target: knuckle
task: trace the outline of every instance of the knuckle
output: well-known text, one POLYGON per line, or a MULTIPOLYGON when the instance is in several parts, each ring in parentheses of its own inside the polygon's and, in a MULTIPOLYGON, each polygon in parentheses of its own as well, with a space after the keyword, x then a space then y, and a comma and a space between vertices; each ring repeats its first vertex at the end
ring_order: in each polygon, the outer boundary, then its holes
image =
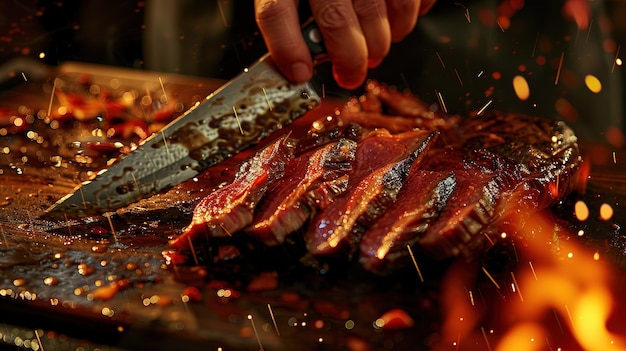
POLYGON ((417 13, 418 9, 418 3, 420 2, 413 0, 394 0, 393 3, 394 7, 399 14, 405 14, 409 15, 410 14, 417 13))
POLYGON ((256 0, 255 3, 255 15, 257 22, 263 22, 269 20, 276 20, 281 18, 285 14, 289 11, 289 7, 287 3, 283 1, 273 0, 256 0))
POLYGON ((354 24, 354 19, 350 16, 351 10, 347 4, 343 2, 333 1, 321 1, 317 4, 316 21, 319 27, 325 29, 341 29, 349 27, 354 24))
POLYGON ((353 3, 354 10, 358 18, 378 18, 385 15, 385 4, 378 0, 355 0, 353 3))

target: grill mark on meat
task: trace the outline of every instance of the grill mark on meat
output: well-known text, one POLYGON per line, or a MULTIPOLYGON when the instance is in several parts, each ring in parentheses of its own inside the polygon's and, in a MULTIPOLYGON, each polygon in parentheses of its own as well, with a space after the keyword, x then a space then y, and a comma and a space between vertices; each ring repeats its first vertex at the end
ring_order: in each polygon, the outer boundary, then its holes
POLYGON ((497 211, 497 205, 506 198, 508 193, 514 190, 528 172, 522 165, 510 161, 505 158, 480 150, 465 155, 467 158, 450 163, 430 164, 438 171, 453 171, 456 177, 457 187, 452 193, 440 217, 430 227, 428 231, 418 242, 420 249, 434 258, 439 259, 462 254, 469 259, 482 252, 477 253, 473 250, 469 250, 468 246, 474 247, 483 246, 482 240, 487 240, 484 236, 476 235, 486 228, 500 215, 497 211), (457 164, 456 168, 449 169, 452 164, 457 164))
POLYGON ((356 147, 356 142, 342 138, 340 141, 328 144, 312 152, 307 153, 291 161, 288 165, 284 177, 273 184, 268 190, 268 196, 261 203, 253 223, 246 229, 247 233, 258 238, 267 245, 276 245, 284 242, 285 236, 300 228, 308 219, 313 209, 307 200, 305 194, 323 180, 331 181, 350 171, 351 163, 354 159, 356 147))
POLYGON ((335 179, 323 182, 318 184, 305 194, 304 200, 313 211, 323 211, 333 202, 335 198, 346 191, 348 186, 349 175, 347 174, 335 179))
POLYGON ((287 141, 286 137, 282 137, 260 151, 247 161, 242 164, 232 183, 216 190, 210 195, 202 199, 194 210, 191 223, 180 236, 170 241, 170 247, 185 251, 190 250, 189 239, 193 242, 203 239, 228 236, 242 229, 252 222, 254 208, 265 192, 269 184, 282 176, 286 162, 292 157, 293 148, 287 141))
POLYGON ((446 204, 451 193, 456 187, 456 178, 454 173, 424 171, 420 169, 413 169, 407 178, 394 203, 387 208, 384 216, 380 217, 365 233, 360 243, 360 262, 366 269, 376 272, 384 272, 397 265, 399 260, 410 255, 405 245, 412 245, 429 229, 430 223, 438 217, 446 204))
POLYGON ((411 131, 393 136, 386 132, 377 131, 365 138, 357 148, 354 170, 349 179, 348 190, 328 206, 323 213, 319 214, 314 218, 306 237, 308 251, 314 255, 332 254, 341 243, 355 241, 349 237, 358 221, 366 225, 382 213, 387 204, 393 202, 402 182, 407 176, 412 165, 420 162, 432 140, 435 139, 436 133, 425 131, 411 131))

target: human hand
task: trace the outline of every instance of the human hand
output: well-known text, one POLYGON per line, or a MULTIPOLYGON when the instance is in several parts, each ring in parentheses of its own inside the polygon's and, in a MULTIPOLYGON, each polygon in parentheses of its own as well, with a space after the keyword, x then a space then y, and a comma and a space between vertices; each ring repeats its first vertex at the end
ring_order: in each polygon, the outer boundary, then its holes
MULTIPOLYGON (((400 41, 413 30, 419 16, 426 13, 437 0, 310 0, 310 5, 313 15, 322 35, 332 67, 333 76, 340 86, 349 89, 358 88, 365 80, 368 69, 378 66, 388 53, 392 42, 400 41)), ((298 16, 298 0, 255 0, 255 10, 256 20, 273 60, 289 80, 296 82, 303 82, 311 79, 313 68, 312 59, 300 30, 300 20, 298 16)))

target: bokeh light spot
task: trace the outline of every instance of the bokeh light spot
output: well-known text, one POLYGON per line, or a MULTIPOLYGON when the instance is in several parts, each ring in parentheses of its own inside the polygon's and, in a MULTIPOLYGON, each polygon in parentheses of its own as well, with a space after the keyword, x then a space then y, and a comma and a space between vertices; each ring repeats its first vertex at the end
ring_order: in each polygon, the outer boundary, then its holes
POLYGON ((593 75, 586 75, 584 80, 587 87, 591 92, 595 93, 599 93, 602 89, 602 84, 598 78, 593 75))
POLYGON ((513 79, 513 85, 515 92, 517 96, 520 100, 524 101, 528 99, 530 94, 529 86, 526 80, 523 76, 519 75, 516 75, 513 79))

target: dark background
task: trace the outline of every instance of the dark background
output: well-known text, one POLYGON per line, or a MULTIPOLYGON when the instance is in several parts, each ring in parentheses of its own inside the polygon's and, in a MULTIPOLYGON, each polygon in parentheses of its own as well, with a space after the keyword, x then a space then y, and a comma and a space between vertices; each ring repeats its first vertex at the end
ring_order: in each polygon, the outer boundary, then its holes
MULTIPOLYGON (((626 18, 626 2, 617 0, 589 2, 593 12, 591 26, 580 31, 573 22, 562 18, 561 1, 524 1, 524 7, 510 17, 510 26, 503 28, 495 15, 504 1, 446 1, 440 0, 429 14, 421 18, 415 31, 404 41, 393 46, 389 56, 380 67, 370 72, 370 77, 409 90, 428 102, 437 103, 437 93, 441 94, 449 113, 466 113, 483 107, 563 119, 572 125, 580 136, 588 139, 607 141, 615 147, 624 147, 624 86, 625 66, 615 65, 615 58, 624 56, 621 44, 626 42, 626 27, 621 18, 626 18), (522 75, 529 83, 531 94, 527 101, 519 101, 511 84, 514 75, 522 75), (602 82, 602 91, 597 94, 586 88, 583 78, 590 73, 602 82)), ((263 54, 266 48, 256 26, 251 1, 107 1, 99 0, 85 1, 4 1, 0 7, 0 64, 6 64, 18 58, 54 66, 70 61, 76 61, 224 79, 230 79, 263 54)), ((327 67, 321 66, 317 78, 329 95, 345 97, 359 92, 346 92, 333 85, 327 67)), ((0 79, 15 78, 20 72, 13 68, 0 79)), ((302 1, 301 17, 308 17, 306 1, 302 1)))

